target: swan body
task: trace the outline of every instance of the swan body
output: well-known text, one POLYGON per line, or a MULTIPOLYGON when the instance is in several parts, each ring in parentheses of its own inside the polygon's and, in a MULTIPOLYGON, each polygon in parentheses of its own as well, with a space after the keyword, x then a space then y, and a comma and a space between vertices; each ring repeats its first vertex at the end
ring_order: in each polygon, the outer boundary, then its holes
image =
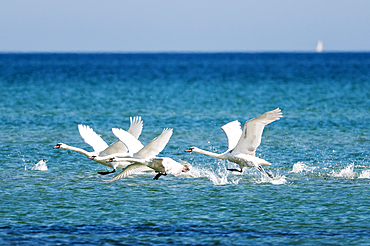
MULTIPOLYGON (((109 146, 93 129, 88 126, 79 124, 78 126, 79 132, 84 141, 92 147, 94 151, 90 152, 80 148, 67 145, 63 143, 58 143, 53 149, 65 149, 78 152, 95 161, 106 166, 113 168, 113 171, 107 172, 98 172, 101 174, 106 174, 114 172, 118 168, 123 168, 130 164, 129 162, 125 163, 126 162, 109 163, 102 157, 107 156, 109 157, 114 156, 128 156, 128 150, 126 146, 122 141, 118 140, 113 143, 109 146)), ((130 117, 130 127, 128 131, 130 135, 135 138, 139 138, 143 127, 143 123, 140 117, 130 117)))
MULTIPOLYGON (((187 172, 191 169, 186 165, 183 165, 179 163, 168 157, 154 157, 156 158, 142 159, 130 158, 126 158, 125 161, 132 163, 125 168, 117 175, 109 181, 112 182, 120 179, 142 171, 145 171, 149 169, 154 170, 158 174, 153 178, 156 180, 163 175, 171 174, 175 176, 179 175, 183 172, 187 172)), ((121 161, 118 159, 111 162, 121 161)))
POLYGON ((167 175, 167 173, 177 175, 183 172, 189 171, 188 166, 179 163, 170 158, 166 157, 155 157, 164 149, 173 133, 173 129, 166 128, 160 135, 145 146, 142 147, 141 143, 130 134, 122 129, 113 129, 114 134, 127 146, 128 152, 132 157, 119 158, 115 157, 106 161, 111 162, 128 162, 132 163, 125 168, 116 176, 109 181, 112 182, 138 172, 144 171, 149 169, 154 170, 158 173, 154 179, 158 179, 162 175, 167 175))
POLYGON ((228 139, 228 150, 221 154, 211 152, 194 147, 189 148, 186 152, 194 152, 229 161, 237 164, 240 166, 240 170, 234 169, 227 169, 229 170, 242 172, 243 167, 255 167, 263 173, 265 173, 272 178, 272 175, 263 170, 262 165, 270 165, 270 163, 263 159, 255 156, 255 152, 261 142, 262 135, 265 125, 269 124, 283 117, 280 109, 277 108, 273 110, 265 113, 247 121, 244 125, 244 129, 242 131, 240 122, 236 121, 231 122, 223 126, 222 127, 228 139))

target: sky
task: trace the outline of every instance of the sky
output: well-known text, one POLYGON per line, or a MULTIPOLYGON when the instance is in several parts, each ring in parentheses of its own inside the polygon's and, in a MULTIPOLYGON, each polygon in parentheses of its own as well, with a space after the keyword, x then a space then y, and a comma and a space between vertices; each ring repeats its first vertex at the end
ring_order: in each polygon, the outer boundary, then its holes
POLYGON ((318 40, 323 40, 324 51, 370 51, 370 1, 366 0, 202 0, 39 0, 0 0, 0 52, 270 52, 307 52, 314 51, 318 40))

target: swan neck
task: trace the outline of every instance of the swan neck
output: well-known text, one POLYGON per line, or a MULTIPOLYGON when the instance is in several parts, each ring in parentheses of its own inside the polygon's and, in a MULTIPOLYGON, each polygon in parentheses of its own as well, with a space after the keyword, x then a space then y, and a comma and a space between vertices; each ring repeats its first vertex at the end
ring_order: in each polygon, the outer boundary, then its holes
POLYGON ((206 150, 202 150, 202 149, 197 148, 192 151, 194 152, 210 156, 214 158, 222 159, 220 155, 220 154, 212 152, 206 150))
POLYGON ((62 148, 67 149, 69 150, 78 152, 86 156, 86 157, 90 157, 90 152, 89 152, 85 150, 80 148, 67 145, 62 148))

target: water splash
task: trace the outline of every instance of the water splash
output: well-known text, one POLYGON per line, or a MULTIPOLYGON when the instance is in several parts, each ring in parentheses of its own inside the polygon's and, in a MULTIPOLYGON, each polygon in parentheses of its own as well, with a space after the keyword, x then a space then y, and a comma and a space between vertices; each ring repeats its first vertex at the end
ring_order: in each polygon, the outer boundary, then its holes
POLYGON ((370 177, 370 170, 366 170, 362 171, 362 172, 358 178, 361 179, 369 179, 370 177))
MULTIPOLYGON (((197 178, 207 178, 212 181, 214 185, 239 184, 240 180, 242 180, 245 176, 245 170, 251 170, 245 168, 243 172, 233 172, 229 171, 224 163, 220 163, 216 169, 204 167, 191 167, 190 171, 187 173, 190 177, 197 178)), ((267 174, 260 173, 257 169, 254 170, 259 174, 261 174, 261 179, 254 180, 255 183, 270 183, 275 185, 284 184, 287 182, 285 176, 278 175, 271 179, 267 174)))
POLYGON ((312 172, 312 171, 317 168, 315 167, 309 167, 301 162, 297 162, 299 163, 294 164, 291 172, 296 173, 302 173, 304 171, 308 172, 312 172))
POLYGON ((261 180, 256 182, 259 183, 270 183, 276 185, 285 184, 287 181, 285 176, 275 175, 274 178, 270 178, 268 175, 261 173, 261 180))
MULTIPOLYGON (((228 180, 228 173, 219 169, 216 170, 216 171, 205 168, 192 167, 190 173, 188 174, 194 178, 207 178, 211 181, 212 181, 214 185, 221 185, 230 184, 230 183, 228 180)), ((238 182, 241 178, 239 180, 235 181, 236 180, 231 181, 231 183, 237 184, 238 182)))
POLYGON ((48 168, 46 164, 46 161, 42 160, 41 160, 36 164, 35 164, 34 168, 33 166, 31 170, 37 170, 44 171, 48 170, 48 168))
POLYGON ((337 177, 353 178, 355 174, 353 170, 354 170, 354 165, 353 163, 351 164, 344 169, 342 170, 338 173, 337 174, 334 170, 332 173, 332 176, 337 177))
POLYGON ((241 174, 243 173, 238 173, 236 174, 233 172, 228 171, 226 166, 225 163, 219 163, 219 164, 215 170, 213 167, 193 167, 195 166, 190 167, 190 171, 186 174, 189 176, 195 178, 207 178, 211 181, 212 181, 214 185, 215 185, 238 184, 241 179, 242 179, 241 174), (239 177, 235 177, 235 175, 239 175, 239 177))
POLYGON ((204 173, 204 176, 209 178, 213 183, 215 185, 222 185, 229 184, 228 179, 227 181, 228 174, 224 173, 225 172, 218 171, 204 170, 203 175, 204 173))

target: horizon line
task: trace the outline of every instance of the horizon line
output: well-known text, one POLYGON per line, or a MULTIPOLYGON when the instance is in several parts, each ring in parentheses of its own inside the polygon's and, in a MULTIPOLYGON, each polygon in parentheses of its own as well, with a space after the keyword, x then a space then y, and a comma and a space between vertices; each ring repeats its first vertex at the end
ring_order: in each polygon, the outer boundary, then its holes
POLYGON ((269 50, 247 51, 237 51, 239 50, 231 51, 226 51, 228 50, 222 51, 159 51, 161 50, 155 51, 75 51, 71 50, 69 51, 0 51, 0 54, 209 54, 232 53, 251 53, 249 54, 258 53, 315 53, 319 54, 326 53, 369 53, 370 50, 327 50, 320 52, 313 50, 303 50, 299 51, 291 50, 292 51, 286 50, 269 50))

